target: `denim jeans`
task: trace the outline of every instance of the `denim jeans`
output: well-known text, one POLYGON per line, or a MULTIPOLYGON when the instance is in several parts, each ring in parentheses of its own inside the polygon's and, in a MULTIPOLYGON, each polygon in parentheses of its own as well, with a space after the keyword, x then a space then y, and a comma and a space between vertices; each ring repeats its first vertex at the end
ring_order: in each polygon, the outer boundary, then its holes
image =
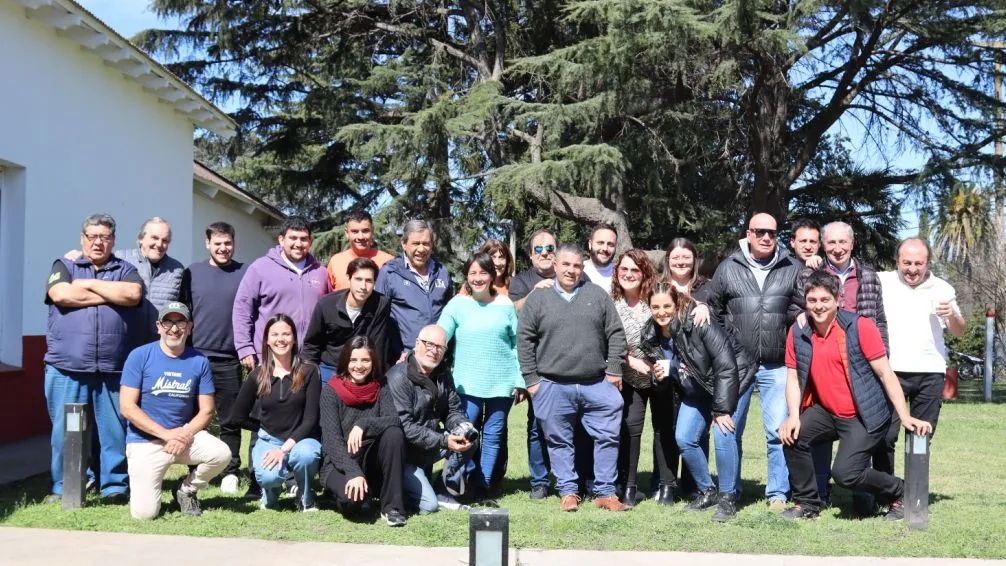
POLYGON ((507 442, 505 425, 513 401, 512 397, 483 398, 461 395, 464 410, 469 421, 473 423, 479 422, 479 417, 484 409, 485 414, 481 432, 479 457, 471 459, 467 465, 466 471, 472 483, 473 490, 480 495, 485 494, 488 490, 501 448, 507 442))
POLYGON ((436 512, 438 508, 437 496, 426 472, 423 468, 407 463, 404 468, 403 491, 406 505, 411 508, 418 508, 420 514, 426 514, 436 512))
MULTIPOLYGON (((100 449, 100 461, 99 482, 101 494, 107 496, 126 492, 128 488, 127 463, 125 449, 125 439, 126 421, 121 416, 119 404, 119 389, 120 375, 116 373, 90 373, 62 371, 50 365, 45 365, 44 386, 48 412, 52 423, 50 472, 53 485, 51 493, 61 495, 63 485, 63 439, 65 424, 64 403, 88 403, 94 415, 100 449)), ((93 469, 89 467, 87 476, 92 479, 95 475, 93 469)))
POLYGON ((617 388, 604 378, 581 383, 560 383, 543 379, 534 397, 538 410, 537 417, 542 426, 547 443, 553 472, 556 477, 558 493, 562 496, 578 493, 578 478, 575 469, 575 455, 573 439, 577 420, 581 421, 588 434, 594 442, 594 470, 593 493, 599 497, 613 496, 615 492, 623 400, 617 388))
POLYGON ((549 477, 549 471, 551 467, 545 443, 544 434, 541 424, 536 418, 533 401, 528 399, 527 445, 528 451, 528 462, 530 477, 530 483, 532 487, 548 487, 550 482, 549 477))
MULTIPOLYGON (((703 439, 708 439, 708 433, 712 419, 712 398, 708 396, 688 396, 681 402, 675 430, 675 437, 683 459, 698 488, 703 491, 714 487, 708 464, 708 458, 703 448, 703 439)), ((723 433, 717 426, 713 426, 716 463, 718 475, 718 488, 720 493, 735 493, 737 488, 737 478, 736 473, 739 467, 736 435, 732 432, 723 433)))
POLYGON ((257 434, 258 439, 253 450, 252 461, 256 478, 262 490, 262 501, 269 508, 277 502, 282 487, 288 475, 288 470, 292 471, 298 487, 298 496, 304 508, 312 506, 315 498, 311 480, 317 473, 320 466, 321 452, 321 444, 317 439, 305 438, 296 443, 281 465, 266 470, 261 463, 267 451, 281 447, 286 440, 277 438, 260 429, 257 434))
POLYGON ((329 381, 337 372, 337 368, 323 363, 319 363, 320 383, 323 390, 329 381))
POLYGON ((740 483, 743 454, 742 441, 752 395, 755 388, 759 391, 763 424, 767 446, 767 482, 765 495, 768 500, 787 500, 789 489, 788 470, 783 452, 783 446, 778 432, 788 413, 785 398, 785 391, 787 368, 780 364, 764 364, 759 366, 753 385, 740 395, 733 418, 736 429, 738 463, 736 478, 740 483))

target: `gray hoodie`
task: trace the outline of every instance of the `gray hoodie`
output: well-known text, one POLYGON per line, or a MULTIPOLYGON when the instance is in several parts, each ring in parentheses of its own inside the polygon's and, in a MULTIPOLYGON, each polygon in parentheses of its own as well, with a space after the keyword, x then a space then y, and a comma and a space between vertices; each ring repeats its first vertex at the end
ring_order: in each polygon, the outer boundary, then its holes
POLYGON ((784 256, 782 251, 777 245, 773 256, 766 261, 761 261, 754 259, 751 253, 749 242, 745 239, 741 239, 739 243, 741 251, 748 265, 758 284, 759 289, 763 289, 765 281, 771 268, 784 256))

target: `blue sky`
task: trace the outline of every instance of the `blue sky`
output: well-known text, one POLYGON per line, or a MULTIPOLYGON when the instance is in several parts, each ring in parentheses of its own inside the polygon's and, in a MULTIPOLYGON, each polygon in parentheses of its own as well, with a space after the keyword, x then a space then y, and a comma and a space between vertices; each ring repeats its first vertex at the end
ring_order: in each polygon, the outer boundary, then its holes
POLYGON ((159 19, 149 8, 149 3, 145 0, 77 0, 81 5, 122 35, 128 38, 145 29, 163 27, 176 27, 177 22, 166 22, 159 19))

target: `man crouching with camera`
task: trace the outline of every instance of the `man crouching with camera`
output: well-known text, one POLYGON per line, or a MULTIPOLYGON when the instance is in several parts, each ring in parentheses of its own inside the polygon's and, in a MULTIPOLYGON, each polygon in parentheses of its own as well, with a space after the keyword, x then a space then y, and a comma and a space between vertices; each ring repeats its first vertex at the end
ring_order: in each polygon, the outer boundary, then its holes
POLYGON ((467 419, 448 366, 442 363, 446 348, 446 336, 443 329, 435 325, 428 325, 420 331, 413 352, 387 372, 388 387, 394 400, 407 442, 403 490, 407 506, 418 509, 421 514, 432 513, 441 507, 453 510, 462 508, 454 497, 464 495, 469 463, 475 453, 474 444, 478 439, 478 432, 467 419), (444 457, 448 458, 435 491, 431 478, 433 463, 444 457))

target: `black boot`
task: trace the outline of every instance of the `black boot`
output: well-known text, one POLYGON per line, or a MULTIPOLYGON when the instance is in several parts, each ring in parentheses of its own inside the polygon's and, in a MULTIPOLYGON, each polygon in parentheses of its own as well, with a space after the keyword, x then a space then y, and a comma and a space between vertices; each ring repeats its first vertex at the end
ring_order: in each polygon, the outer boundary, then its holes
POLYGON ((736 516, 736 507, 734 493, 721 493, 719 499, 716 510, 712 518, 713 521, 720 522, 725 522, 735 518, 736 516))
POLYGON ((670 506, 674 504, 675 494, 674 486, 662 484, 659 487, 657 498, 657 505, 670 506))
POLYGON ((717 505, 718 501, 718 496, 716 488, 712 487, 704 491, 700 491, 690 503, 685 508, 686 511, 701 511, 717 505))
POLYGON ((630 507, 632 507, 636 504, 637 490, 636 486, 630 485, 625 487, 624 493, 620 499, 621 503, 630 507))

